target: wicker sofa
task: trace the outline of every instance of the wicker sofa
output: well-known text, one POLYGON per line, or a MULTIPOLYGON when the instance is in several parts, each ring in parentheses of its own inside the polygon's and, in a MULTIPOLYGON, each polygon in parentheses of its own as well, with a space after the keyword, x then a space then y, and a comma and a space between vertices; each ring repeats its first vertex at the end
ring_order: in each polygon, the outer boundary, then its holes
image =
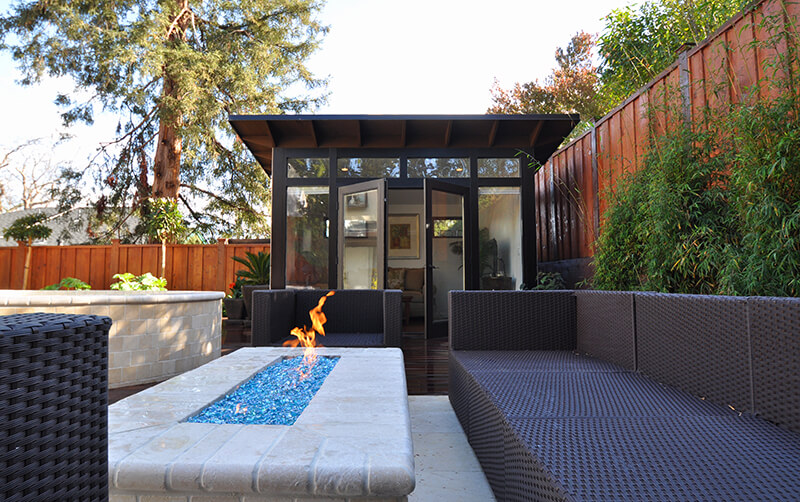
POLYGON ((799 500, 800 494, 800 299, 723 297, 599 291, 519 292, 450 292, 450 400, 498 500, 799 500))
MULTIPOLYGON (((327 299, 323 309, 328 322, 324 325, 325 336, 317 340, 324 346, 333 347, 400 347, 402 318, 401 304, 402 292, 398 290, 335 290, 335 294, 327 299)), ((280 345, 291 338, 290 332, 293 327, 311 326, 309 312, 329 290, 315 290, 286 289, 282 290, 257 290, 253 292, 252 335, 252 346, 280 345)))

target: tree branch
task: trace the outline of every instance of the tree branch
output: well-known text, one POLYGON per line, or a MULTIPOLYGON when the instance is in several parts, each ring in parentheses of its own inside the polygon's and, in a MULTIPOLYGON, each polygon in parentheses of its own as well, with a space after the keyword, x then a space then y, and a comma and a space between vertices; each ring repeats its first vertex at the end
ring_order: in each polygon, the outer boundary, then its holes
POLYGON ((202 189, 190 184, 185 184, 181 183, 181 188, 187 188, 196 191, 213 199, 229 207, 238 209, 238 210, 249 213, 253 215, 259 215, 261 214, 250 207, 243 207, 237 204, 215 194, 209 191, 202 189))

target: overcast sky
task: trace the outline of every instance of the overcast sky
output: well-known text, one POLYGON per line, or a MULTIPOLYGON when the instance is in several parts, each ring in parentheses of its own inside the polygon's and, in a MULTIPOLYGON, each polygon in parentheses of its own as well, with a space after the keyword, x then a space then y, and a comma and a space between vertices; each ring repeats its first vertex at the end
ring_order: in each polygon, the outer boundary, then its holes
MULTIPOLYGON (((567 0, 555 1, 483 0, 330 0, 320 15, 321 22, 331 27, 321 49, 308 63, 316 76, 329 77, 330 102, 315 113, 346 114, 482 114, 491 103, 490 89, 496 77, 505 88, 517 82, 544 78, 553 66, 555 49, 568 43, 571 36, 580 30, 596 33, 604 26, 603 17, 613 9, 633 3, 625 0, 567 0)), ((7 52, 0 55, 0 100, 4 116, 0 124, 0 146, 9 147, 31 138, 52 136, 61 131, 59 113, 53 102, 57 91, 73 88, 68 80, 47 80, 40 85, 24 88, 16 84, 20 76, 7 52)), ((99 115, 94 126, 71 128, 75 139, 56 154, 80 164, 92 154, 98 142, 113 138, 116 117, 99 115)), ((6 12, 11 2, 0 0, 0 10, 6 12)))

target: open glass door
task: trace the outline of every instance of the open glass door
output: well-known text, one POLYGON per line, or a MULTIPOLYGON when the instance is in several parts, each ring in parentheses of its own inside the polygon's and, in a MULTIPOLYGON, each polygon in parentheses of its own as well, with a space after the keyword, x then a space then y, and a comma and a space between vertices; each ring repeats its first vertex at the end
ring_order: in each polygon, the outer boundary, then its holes
POLYGON ((385 260, 386 179, 379 179, 340 187, 338 195, 339 220, 338 225, 338 288, 343 289, 382 289, 384 285, 385 260))
POLYGON ((472 271, 470 266, 472 262, 469 229, 469 206, 468 202, 469 188, 437 180, 425 179, 426 277, 425 287, 426 319, 426 337, 430 338, 447 336, 448 304, 448 292, 452 290, 463 290, 470 281, 472 271))

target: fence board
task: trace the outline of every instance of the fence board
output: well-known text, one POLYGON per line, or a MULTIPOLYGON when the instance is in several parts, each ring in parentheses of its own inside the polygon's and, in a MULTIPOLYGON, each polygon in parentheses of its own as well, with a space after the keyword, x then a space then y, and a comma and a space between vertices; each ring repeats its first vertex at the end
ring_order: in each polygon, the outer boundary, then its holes
POLYGON ((13 248, 8 247, 0 248, 0 286, 5 285, 4 289, 11 286, 11 281, 12 259, 13 248))
MULTIPOLYGON (((677 127, 683 119, 680 87, 680 64, 675 64, 638 91, 624 103, 596 122, 594 134, 596 151, 592 150, 590 134, 576 140, 555 153, 536 176, 538 260, 542 262, 588 257, 594 253, 595 220, 594 215, 594 199, 598 198, 599 221, 601 227, 615 186, 623 172, 641 168, 643 159, 652 140, 677 127), (582 207, 569 198, 565 186, 578 191, 586 205, 582 207), (595 162, 597 167, 597 191, 592 180, 592 166, 595 162)), ((695 128, 702 127, 708 117, 706 109, 724 113, 749 92, 763 98, 776 98, 779 91, 773 82, 800 75, 800 60, 788 62, 777 56, 787 54, 787 31, 796 41, 800 27, 800 0, 764 0, 750 7, 747 13, 735 17, 714 35, 688 52, 689 118, 695 128)))
MULTIPOLYGON (((35 290, 58 282, 65 277, 74 277, 88 283, 95 289, 107 289, 114 280, 110 277, 114 274, 128 272, 139 275, 149 272, 157 277, 160 273, 160 245, 117 245, 116 268, 114 264, 114 247, 107 245, 93 246, 32 246, 31 251, 31 274, 28 287, 35 290)), ((218 289, 218 274, 220 258, 223 262, 225 287, 235 280, 235 271, 244 266, 233 262, 231 257, 237 254, 244 256, 245 250, 270 252, 270 244, 242 245, 167 245, 167 272, 168 288, 172 290, 188 289, 213 291, 218 289)), ((21 289, 25 251, 25 246, 0 247, 0 289, 21 289)))

